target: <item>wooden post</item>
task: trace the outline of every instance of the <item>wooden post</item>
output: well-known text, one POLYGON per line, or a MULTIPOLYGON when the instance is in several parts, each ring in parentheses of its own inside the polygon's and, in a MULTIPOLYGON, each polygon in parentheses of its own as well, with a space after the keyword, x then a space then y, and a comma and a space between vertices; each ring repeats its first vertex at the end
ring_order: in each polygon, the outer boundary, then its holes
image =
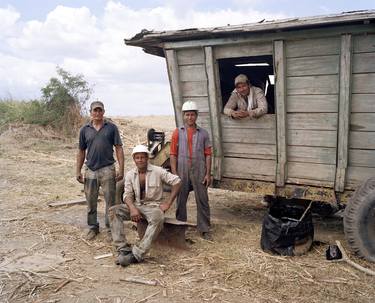
POLYGON ((165 52, 167 67, 170 85, 173 102, 174 111, 175 115, 175 122, 177 127, 182 126, 183 124, 182 113, 181 108, 182 110, 182 99, 180 87, 179 70, 177 59, 176 51, 172 49, 166 49, 165 52))
POLYGON ((278 40, 274 42, 274 56, 275 78, 276 99, 277 143, 277 156, 276 179, 276 186, 284 186, 287 175, 287 161, 286 120, 286 80, 285 63, 284 40, 278 40))
POLYGON ((337 163, 335 185, 335 191, 343 192, 345 187, 345 181, 346 171, 348 164, 348 145, 349 131, 350 109, 350 103, 351 95, 350 91, 351 83, 351 64, 352 42, 350 34, 344 34, 341 38, 340 72, 339 83, 340 90, 339 91, 339 101, 338 118, 339 120, 337 154, 337 163))
POLYGON ((223 155, 222 148, 221 140, 222 140, 221 134, 220 115, 220 102, 218 102, 216 86, 215 75, 215 62, 212 50, 212 47, 204 47, 205 55, 205 64, 208 82, 208 92, 209 108, 211 128, 212 133, 213 149, 213 174, 214 180, 220 181, 221 177, 222 155, 223 155))

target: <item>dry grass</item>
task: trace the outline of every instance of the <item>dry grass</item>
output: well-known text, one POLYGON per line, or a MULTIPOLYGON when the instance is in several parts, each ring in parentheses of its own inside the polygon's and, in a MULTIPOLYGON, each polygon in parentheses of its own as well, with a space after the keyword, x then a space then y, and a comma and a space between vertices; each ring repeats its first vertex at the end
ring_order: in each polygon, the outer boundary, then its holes
MULTIPOLYGON (((325 250, 328 242, 337 239, 345 243, 340 220, 324 220, 315 217, 316 236, 319 240, 308 254, 300 257, 285 257, 269 255, 261 251, 259 244, 262 218, 267 211, 259 205, 259 196, 220 190, 210 190, 214 242, 200 239, 194 229, 188 231, 188 237, 194 242, 186 252, 163 247, 154 247, 145 263, 133 265, 125 269, 115 265, 112 257, 95 260, 95 256, 113 252, 104 229, 95 241, 87 242, 83 237, 86 225, 84 205, 54 208, 48 208, 47 203, 54 200, 71 200, 82 196, 82 188, 74 179, 74 159, 76 142, 66 141, 43 129, 20 127, 4 132, 0 137, 0 200, 2 212, 0 219, 0 302, 209 302, 375 302, 374 278, 344 264, 325 261, 325 250), (55 256, 60 262, 53 264, 43 261, 44 269, 32 270, 19 266, 8 266, 37 255, 55 256), (157 281, 157 286, 138 284, 122 281, 126 278, 135 276, 157 281)), ((125 140, 127 170, 132 166, 129 152, 138 139, 142 142, 146 140, 146 130, 152 125, 162 124, 156 130, 171 130, 170 126, 163 126, 161 121, 138 118, 134 122, 129 119, 118 121, 125 140)), ((129 241, 133 243, 138 239, 129 222, 126 227, 129 241)), ((375 265, 351 256, 349 257, 364 266, 375 270, 375 265)), ((195 207, 192 198, 189 202, 190 221, 195 219, 195 207)), ((103 203, 100 203, 100 219, 103 223, 103 203)))

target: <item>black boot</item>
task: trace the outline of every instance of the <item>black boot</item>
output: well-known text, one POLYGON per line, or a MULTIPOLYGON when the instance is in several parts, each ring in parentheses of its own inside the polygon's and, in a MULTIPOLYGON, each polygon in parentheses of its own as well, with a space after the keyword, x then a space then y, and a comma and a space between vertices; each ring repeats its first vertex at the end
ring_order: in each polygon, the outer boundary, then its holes
POLYGON ((122 252, 120 252, 120 253, 117 260, 118 264, 124 267, 125 267, 133 263, 138 263, 138 261, 135 257, 132 252, 126 254, 122 252))

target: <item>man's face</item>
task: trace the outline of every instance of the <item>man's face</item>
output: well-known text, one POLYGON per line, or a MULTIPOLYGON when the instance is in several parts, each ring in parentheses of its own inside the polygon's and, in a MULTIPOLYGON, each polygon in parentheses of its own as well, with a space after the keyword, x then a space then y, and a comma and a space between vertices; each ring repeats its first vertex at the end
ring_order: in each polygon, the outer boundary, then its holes
POLYGON ((196 121, 198 116, 196 111, 187 111, 185 112, 184 113, 184 121, 186 125, 190 127, 195 126, 196 121))
POLYGON ((250 91, 250 87, 248 83, 239 83, 236 85, 236 89, 239 94, 244 97, 248 96, 250 91))
POLYGON ((137 153, 133 155, 133 159, 136 165, 139 170, 143 170, 147 168, 148 160, 148 155, 145 153, 137 153))
POLYGON ((98 107, 93 109, 90 111, 90 113, 92 120, 96 121, 100 121, 103 120, 104 114, 105 111, 102 108, 98 107))

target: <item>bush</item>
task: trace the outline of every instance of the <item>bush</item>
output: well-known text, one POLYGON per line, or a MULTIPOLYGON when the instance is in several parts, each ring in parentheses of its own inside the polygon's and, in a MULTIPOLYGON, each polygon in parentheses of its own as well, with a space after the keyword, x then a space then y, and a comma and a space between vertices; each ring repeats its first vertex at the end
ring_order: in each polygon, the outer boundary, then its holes
POLYGON ((68 136, 75 136, 82 123, 86 102, 89 100, 92 90, 84 79, 83 75, 78 75, 74 76, 61 68, 57 67, 58 78, 54 77, 50 79, 47 85, 41 89, 42 93, 42 100, 23 101, 5 100, 0 100, 0 127, 6 124, 14 122, 21 122, 31 124, 36 124, 44 126, 50 126, 61 131, 68 136))
POLYGON ((74 76, 68 72, 59 67, 57 67, 58 78, 53 77, 45 87, 41 89, 42 93, 42 101, 44 102, 46 109, 44 113, 44 116, 49 125, 60 129, 67 135, 75 135, 82 121, 82 115, 85 111, 85 106, 90 97, 92 90, 89 86, 88 83, 81 74, 74 76))
POLYGON ((38 100, 26 101, 0 100, 0 126, 10 123, 17 123, 38 124, 44 126, 50 124, 51 120, 51 114, 48 110, 44 102, 38 100))
POLYGON ((15 102, 11 100, 0 100, 0 126, 4 125, 11 122, 15 122, 20 120, 22 115, 22 109, 23 103, 19 102, 15 102))

